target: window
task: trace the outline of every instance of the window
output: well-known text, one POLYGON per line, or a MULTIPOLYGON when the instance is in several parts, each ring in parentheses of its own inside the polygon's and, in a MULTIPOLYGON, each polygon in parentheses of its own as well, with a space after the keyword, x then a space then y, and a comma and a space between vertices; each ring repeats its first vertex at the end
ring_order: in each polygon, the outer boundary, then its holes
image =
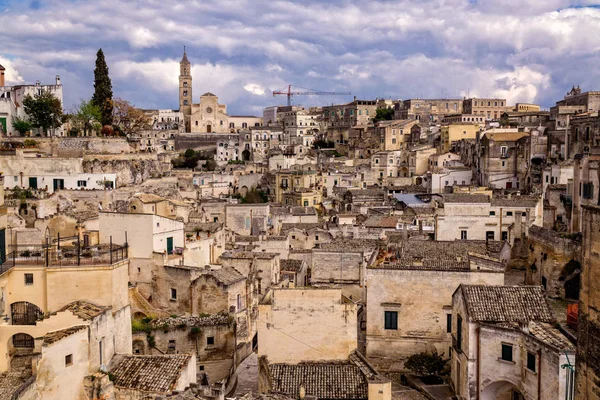
POLYGON ((502 167, 505 167, 505 161, 502 161, 502 167))
POLYGON ((315 237, 316 242, 317 241, 319 240, 319 236, 317 234, 315 237))
POLYGON ((486 240, 494 240, 495 236, 495 235, 494 231, 486 231, 486 240))
POLYGON ((175 354, 176 352, 176 341, 174 340, 169 340, 168 345, 167 353, 170 354, 175 354))
POLYGON ((461 350, 462 346, 462 318, 459 314, 457 317, 457 331, 456 342, 456 346, 458 350, 461 350))
POLYGON ((395 311, 385 311, 384 319, 385 318, 384 324, 384 328, 387 330, 397 330, 398 328, 397 323, 398 313, 395 311))
POLYGON ((513 212, 511 211, 507 211, 506 214, 506 216, 513 216, 513 212))
POLYGON ((502 231, 501 235, 501 239, 504 241, 508 240, 508 232, 506 231, 502 231))
POLYGON ((508 151, 508 147, 506 146, 501 146, 501 155, 505 157, 506 156, 507 156, 508 151))
POLYGON ((214 337, 207 337, 207 346, 211 346, 214 345, 214 337))
POLYGON ((30 286, 33 285, 34 281, 33 274, 31 273, 25 273, 24 276, 24 283, 26 286, 30 286))
POLYGON ((453 332, 452 331, 452 314, 447 314, 446 328, 446 332, 449 333, 453 332))
POLYGON ((71 366, 73 363, 73 355, 71 354, 65 356, 65 366, 71 366))
POLYGON ((461 240, 467 240, 467 231, 465 230, 461 230, 461 240))
POLYGON ((527 369, 534 372, 536 371, 536 356, 534 353, 528 352, 527 353, 527 369))
POLYGON ((489 216, 495 216, 495 211, 490 211, 489 214, 489 216))
POLYGON ((77 186, 80 187, 86 187, 87 185, 87 181, 85 180, 78 180, 77 182, 77 186))
POLYGON ((177 298, 177 290, 175 288, 171 288, 170 293, 170 299, 172 300, 176 300, 177 298))
POLYGON ((242 302, 241 295, 239 294, 237 294, 237 309, 238 311, 242 309, 242 302))
POLYGON ((510 344, 502 344, 502 351, 501 358, 502 360, 512 362, 513 360, 513 346, 510 344))

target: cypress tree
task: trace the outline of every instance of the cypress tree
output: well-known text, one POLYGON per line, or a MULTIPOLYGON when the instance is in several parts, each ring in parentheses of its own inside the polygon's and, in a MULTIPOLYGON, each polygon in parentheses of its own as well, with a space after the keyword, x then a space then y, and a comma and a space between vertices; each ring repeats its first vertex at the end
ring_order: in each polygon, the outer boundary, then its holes
POLYGON ((112 114, 113 110, 112 99, 112 84, 109 75, 109 70, 102 49, 98 49, 96 63, 94 73, 94 93, 91 102, 100 108, 102 113, 101 120, 102 125, 112 125, 112 114))

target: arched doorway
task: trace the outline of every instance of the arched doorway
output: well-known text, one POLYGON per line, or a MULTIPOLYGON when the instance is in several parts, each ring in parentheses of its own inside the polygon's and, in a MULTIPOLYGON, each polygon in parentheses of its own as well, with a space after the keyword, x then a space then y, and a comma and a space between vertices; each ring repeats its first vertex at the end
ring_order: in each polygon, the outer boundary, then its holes
POLYGON ((16 302, 11 304, 11 325, 34 325, 43 317, 43 313, 41 309, 32 303, 26 302, 16 302))
POLYGON ((34 338, 31 336, 27 334, 23 333, 18 333, 12 336, 12 347, 16 350, 33 349, 34 347, 34 338))
POLYGON ((142 319, 147 318, 147 316, 144 312, 138 311, 133 314, 133 319, 139 321, 144 320, 142 319))
POLYGON ((207 133, 211 133, 212 131, 212 127, 209 123, 209 125, 207 125, 206 130, 207 128, 207 133))
POLYGON ((579 299, 580 281, 581 266, 579 262, 575 260, 570 260, 563 268, 559 280, 564 282, 565 297, 569 299, 577 300, 579 299))
POLYGON ((247 149, 242 152, 242 160, 245 161, 250 161, 251 154, 249 150, 248 151, 247 149))
POLYGON ((525 397, 518 389, 513 383, 506 381, 499 381, 493 383, 489 385, 482 391, 480 399, 483 400, 499 400, 503 399, 520 400, 524 400, 525 397))

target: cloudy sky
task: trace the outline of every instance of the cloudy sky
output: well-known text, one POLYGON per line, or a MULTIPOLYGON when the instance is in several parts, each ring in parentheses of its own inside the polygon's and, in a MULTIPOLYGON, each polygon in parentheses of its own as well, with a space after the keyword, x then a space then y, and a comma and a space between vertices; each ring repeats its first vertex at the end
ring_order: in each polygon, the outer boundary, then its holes
MULTIPOLYGON (((0 64, 7 68, 8 84, 43 82, 52 83, 56 74, 61 76, 67 108, 82 98, 90 98, 93 88, 93 72, 96 50, 103 48, 109 65, 114 94, 144 108, 178 108, 178 65, 184 45, 193 67, 193 95, 196 103, 203 92, 212 91, 227 105, 230 114, 261 114, 264 107, 284 103, 286 98, 273 98, 271 92, 285 87, 288 83, 326 91, 350 91, 359 98, 386 98, 488 96, 506 97, 511 104, 518 101, 535 102, 548 108, 576 83, 584 90, 600 90, 600 9, 590 1, 548 0, 465 0, 373 1, 197 0, 101 0, 0 0, 0 64)), ((348 96, 296 97, 296 104, 314 105, 351 100, 348 96)))

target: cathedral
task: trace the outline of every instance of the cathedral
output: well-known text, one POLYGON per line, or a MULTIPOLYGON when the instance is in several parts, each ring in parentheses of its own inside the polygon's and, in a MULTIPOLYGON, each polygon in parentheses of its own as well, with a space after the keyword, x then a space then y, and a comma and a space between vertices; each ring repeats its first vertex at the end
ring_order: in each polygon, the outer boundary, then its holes
POLYGON ((251 127, 258 127, 262 125, 262 118, 251 116, 229 116, 227 113, 227 106, 223 104, 219 104, 218 98, 215 94, 208 92, 200 96, 200 100, 198 104, 193 104, 191 66, 184 47, 184 52, 180 64, 179 87, 179 107, 185 118, 185 131, 195 133, 235 133, 242 129, 248 129, 251 127))

